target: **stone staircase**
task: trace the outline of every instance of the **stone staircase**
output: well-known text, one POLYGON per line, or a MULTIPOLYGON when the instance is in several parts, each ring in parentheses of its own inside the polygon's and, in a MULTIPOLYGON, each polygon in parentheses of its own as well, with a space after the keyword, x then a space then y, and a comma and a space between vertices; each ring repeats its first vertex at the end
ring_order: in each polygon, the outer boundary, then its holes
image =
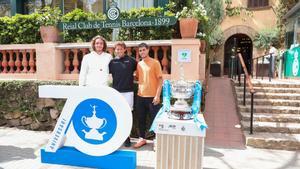
POLYGON ((254 96, 254 113, 253 134, 249 135, 250 125, 250 94, 247 90, 246 99, 246 106, 243 105, 243 84, 240 86, 235 82, 235 88, 237 99, 238 108, 241 120, 241 125, 244 131, 246 143, 249 146, 260 148, 291 150, 300 150, 300 80, 274 80, 270 82, 266 80, 252 80, 256 92, 254 96))

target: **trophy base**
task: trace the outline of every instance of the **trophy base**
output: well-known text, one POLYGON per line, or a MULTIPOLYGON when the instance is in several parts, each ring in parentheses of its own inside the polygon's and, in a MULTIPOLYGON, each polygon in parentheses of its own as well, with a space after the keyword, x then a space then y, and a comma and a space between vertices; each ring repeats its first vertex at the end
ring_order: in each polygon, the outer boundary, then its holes
POLYGON ((169 114, 168 112, 168 116, 170 119, 181 120, 189 120, 193 118, 192 115, 190 107, 189 109, 185 108, 183 109, 171 107, 169 114))

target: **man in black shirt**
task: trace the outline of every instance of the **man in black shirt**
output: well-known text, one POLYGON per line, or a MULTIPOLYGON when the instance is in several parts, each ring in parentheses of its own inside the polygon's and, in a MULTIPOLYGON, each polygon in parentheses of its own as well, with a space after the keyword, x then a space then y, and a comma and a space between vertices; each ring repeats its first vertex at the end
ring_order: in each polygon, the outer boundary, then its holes
MULTIPOLYGON (((109 66, 109 71, 112 75, 113 83, 112 87, 118 91, 124 96, 132 110, 133 110, 134 86, 134 78, 133 74, 136 69, 137 63, 134 58, 130 57, 129 56, 125 54, 126 50, 126 46, 124 42, 117 42, 115 45, 115 58, 110 61, 109 66)), ((131 145, 130 139, 129 136, 125 142, 125 147, 130 147, 131 145)))

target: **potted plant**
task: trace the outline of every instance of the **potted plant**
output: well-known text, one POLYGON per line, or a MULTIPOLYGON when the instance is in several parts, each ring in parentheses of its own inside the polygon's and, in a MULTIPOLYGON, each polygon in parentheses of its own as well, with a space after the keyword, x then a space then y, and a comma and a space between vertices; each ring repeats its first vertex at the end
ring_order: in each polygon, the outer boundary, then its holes
POLYGON ((200 39, 200 51, 201 53, 205 53, 206 47, 206 34, 201 32, 199 32, 198 34, 197 32, 196 38, 200 39))
POLYGON ((193 2, 190 8, 186 7, 182 7, 184 8, 179 12, 177 12, 176 17, 179 19, 180 31, 182 38, 195 38, 196 36, 197 31, 198 27, 198 23, 201 21, 205 21, 206 22, 208 20, 207 13, 203 5, 200 3, 193 2))
POLYGON ((39 15, 37 19, 40 25, 40 31, 42 39, 44 43, 49 42, 58 42, 59 40, 59 32, 57 28, 57 25, 60 20, 61 16, 61 10, 60 12, 59 8, 52 8, 48 6, 47 6, 39 10, 38 11, 39 15))

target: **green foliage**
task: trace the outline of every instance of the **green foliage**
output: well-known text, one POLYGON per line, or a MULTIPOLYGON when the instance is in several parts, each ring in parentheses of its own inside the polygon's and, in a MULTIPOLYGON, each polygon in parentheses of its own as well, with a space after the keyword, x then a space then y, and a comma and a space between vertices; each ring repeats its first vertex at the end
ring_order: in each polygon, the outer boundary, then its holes
MULTIPOLYGON (((106 40, 111 40, 111 36, 112 30, 110 29, 91 29, 87 30, 68 30, 63 32, 64 40, 66 42, 86 42, 91 41, 92 38, 97 35, 100 35, 106 38, 106 40)), ((64 22, 81 21, 87 21, 100 20, 104 20, 106 19, 105 15, 101 14, 96 14, 89 12, 84 12, 84 11, 80 9, 76 9, 66 14, 62 17, 62 21, 64 22)))
POLYGON ((166 5, 167 9, 171 11, 173 13, 177 13, 177 12, 182 10, 185 6, 188 7, 190 7, 192 4, 193 0, 183 0, 185 1, 179 0, 169 0, 169 4, 166 5))
POLYGON ((58 7, 52 8, 48 6, 45 6, 45 7, 38 10, 39 15, 38 16, 37 20, 40 25, 45 26, 56 26, 60 20, 61 16, 61 12, 59 8, 58 7))
POLYGON ((194 18, 200 21, 204 21, 204 22, 208 21, 207 12, 202 4, 200 2, 199 4, 194 1, 193 1, 191 5, 192 6, 186 6, 180 11, 176 13, 176 17, 179 19, 184 18, 194 18))
POLYGON ((40 38, 39 28, 40 26, 38 22, 37 24, 37 19, 39 15, 40 14, 34 13, 33 14, 27 15, 22 15, 18 14, 12 17, 1 17, 0 20, 0 44, 20 44, 33 43, 37 43, 41 42, 41 36, 40 38))
MULTIPOLYGON (((89 12, 85 12, 80 9, 76 9, 69 13, 68 13, 61 17, 60 11, 56 8, 45 7, 35 13, 28 15, 16 15, 12 17, 0 17, 0 44, 17 44, 40 43, 41 39, 39 29, 40 25, 56 25, 60 20, 64 22, 81 21, 104 20, 106 19, 105 15, 101 14, 94 14, 89 12)), ((146 27, 124 28, 120 28, 120 32, 119 37, 120 40, 136 40, 171 39, 173 34, 174 34, 176 26, 163 26, 159 27, 146 27)), ((112 29, 92 29, 88 30, 69 30, 62 32, 64 38, 64 42, 86 42, 90 41, 93 37, 97 35, 101 35, 107 39, 107 40, 111 40, 112 29)), ((129 11, 121 12, 121 18, 126 19, 145 17, 172 16, 176 15, 172 11, 168 10, 159 7, 157 8, 147 8, 133 9, 129 11)))
POLYGON ((40 16, 36 13, 32 13, 34 14, 26 15, 20 15, 18 14, 13 17, 13 20, 16 33, 14 37, 14 43, 18 44, 33 43, 37 43, 41 42, 41 38, 39 30, 40 25, 36 22, 35 23, 36 19, 40 16))
POLYGON ((14 36, 13 31, 14 29, 12 21, 10 17, 0 17, 0 44, 7 44, 13 42, 13 34, 14 36))
POLYGON ((205 35, 205 38, 204 38, 208 43, 210 45, 206 45, 209 47, 210 46, 213 48, 217 47, 217 46, 222 44, 224 39, 222 29, 221 31, 220 24, 224 17, 224 13, 225 13, 223 5, 223 0, 217 0, 212 2, 211 0, 203 0, 202 2, 205 8, 206 10, 207 8, 207 15, 210 21, 203 25, 203 33, 201 33, 205 35))
POLYGON ((279 40, 279 30, 276 28, 271 28, 267 29, 264 29, 257 33, 255 36, 254 41, 253 39, 254 45, 255 47, 263 49, 268 49, 268 48, 271 42, 272 44, 273 42, 274 46, 278 47, 280 41, 279 40))
POLYGON ((208 40, 209 44, 212 48, 214 48, 223 44, 224 40, 224 38, 223 31, 222 31, 220 26, 216 27, 214 27, 216 28, 212 30, 210 34, 210 36, 208 36, 208 40))
MULTIPOLYGON (((160 27, 144 27, 124 28, 120 28, 119 39, 120 40, 150 40, 157 39, 155 40, 164 39, 171 39, 172 37, 172 33, 173 31, 172 26, 162 26, 160 27)), ((173 12, 168 11, 164 11, 163 8, 157 7, 159 8, 154 8, 152 7, 150 8, 131 9, 130 11, 122 11, 121 14, 121 18, 124 19, 131 19, 145 17, 149 17, 168 16, 174 16, 173 12)))
MULTIPOLYGON (((241 14, 245 14, 246 16, 251 17, 253 16, 253 12, 249 10, 245 7, 241 6, 238 6, 232 7, 232 0, 225 0, 226 8, 225 6, 226 14, 226 15, 230 17, 235 16, 240 16, 241 14)), ((246 20, 246 18, 241 18, 244 20, 246 20)))

